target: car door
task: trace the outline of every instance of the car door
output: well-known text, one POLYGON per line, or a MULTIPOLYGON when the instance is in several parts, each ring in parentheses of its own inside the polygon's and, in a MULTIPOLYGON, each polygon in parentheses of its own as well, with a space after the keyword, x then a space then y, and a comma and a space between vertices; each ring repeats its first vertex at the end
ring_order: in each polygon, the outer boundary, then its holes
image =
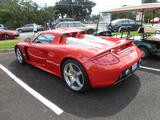
POLYGON ((132 20, 128 20, 130 27, 131 25, 131 30, 137 30, 139 26, 140 25, 135 22, 137 21, 132 20))
POLYGON ((24 26, 23 31, 33 31, 33 24, 28 24, 24 26))
POLYGON ((0 39, 2 39, 2 35, 3 33, 1 29, 0 30, 0 39))
POLYGON ((40 35, 32 41, 29 45, 27 49, 27 51, 29 58, 30 62, 38 66, 44 67, 45 66, 48 55, 48 50, 49 46, 51 46, 54 39, 55 35, 51 34, 47 34, 45 33, 40 35))

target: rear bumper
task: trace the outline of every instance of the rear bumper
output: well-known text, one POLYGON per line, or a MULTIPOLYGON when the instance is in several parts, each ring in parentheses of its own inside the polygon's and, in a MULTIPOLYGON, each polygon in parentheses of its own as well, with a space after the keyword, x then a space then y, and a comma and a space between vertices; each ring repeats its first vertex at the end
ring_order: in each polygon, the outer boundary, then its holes
POLYGON ((98 87, 108 86, 116 84, 124 80, 133 74, 136 71, 133 71, 129 74, 125 76, 121 77, 124 71, 128 70, 126 69, 131 69, 132 66, 136 63, 138 63, 139 66, 139 62, 141 58, 141 51, 137 48, 135 51, 127 55, 120 58, 120 62, 118 63, 117 64, 104 66, 96 64, 91 61, 88 62, 84 64, 86 70, 90 81, 90 83, 93 88, 98 87))
POLYGON ((121 73, 119 79, 113 84, 115 85, 125 80, 131 76, 132 76, 135 71, 139 68, 141 61, 141 60, 137 62, 137 68, 134 70, 132 70, 132 67, 129 68, 125 70, 121 73), (129 70, 129 73, 126 72, 129 70), (127 73, 127 74, 126 75, 126 73, 127 73))

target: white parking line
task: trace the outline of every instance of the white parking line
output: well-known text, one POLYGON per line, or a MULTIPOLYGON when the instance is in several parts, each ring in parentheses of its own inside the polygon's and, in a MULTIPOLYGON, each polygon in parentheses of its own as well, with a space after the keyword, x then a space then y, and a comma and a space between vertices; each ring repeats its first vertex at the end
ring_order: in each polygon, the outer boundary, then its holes
POLYGON ((63 110, 61 109, 53 103, 44 97, 33 89, 26 84, 21 80, 18 78, 6 68, 2 65, 0 63, 0 69, 1 69, 7 74, 16 82, 27 91, 41 102, 53 111, 58 115, 61 115, 63 112, 63 110))
POLYGON ((150 70, 160 72, 160 69, 153 68, 142 66, 140 66, 140 68, 150 70))

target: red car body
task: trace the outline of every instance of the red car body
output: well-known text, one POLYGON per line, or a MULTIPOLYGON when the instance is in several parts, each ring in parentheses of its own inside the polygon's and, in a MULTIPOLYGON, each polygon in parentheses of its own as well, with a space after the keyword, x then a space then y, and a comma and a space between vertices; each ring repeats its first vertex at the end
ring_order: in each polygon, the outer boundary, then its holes
POLYGON ((135 64, 138 65, 142 54, 135 44, 130 41, 118 38, 108 37, 93 37, 98 39, 97 40, 83 39, 82 40, 81 33, 85 34, 82 30, 72 29, 66 28, 64 29, 57 29, 43 32, 39 34, 39 36, 45 34, 51 34, 55 36, 51 43, 44 44, 38 43, 33 42, 38 36, 31 42, 20 42, 15 46, 20 48, 24 57, 25 61, 26 62, 44 70, 62 78, 61 67, 64 61, 68 59, 73 59, 79 62, 84 68, 88 76, 90 84, 93 88, 95 87, 99 87, 112 85, 117 83, 129 76, 127 69, 133 72, 137 69, 133 67, 135 64))
POLYGON ((151 20, 150 19, 150 23, 160 23, 160 18, 157 17, 151 20))
POLYGON ((10 30, 0 30, 0 39, 4 39, 5 34, 7 37, 6 39, 13 39, 19 36, 19 32, 18 31, 10 30))

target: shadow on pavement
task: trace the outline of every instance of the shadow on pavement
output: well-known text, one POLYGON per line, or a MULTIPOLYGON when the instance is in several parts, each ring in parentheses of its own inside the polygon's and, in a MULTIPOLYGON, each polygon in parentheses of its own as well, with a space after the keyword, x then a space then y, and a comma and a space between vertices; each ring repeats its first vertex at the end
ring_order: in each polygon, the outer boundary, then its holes
POLYGON ((141 86, 139 78, 135 75, 131 76, 130 78, 123 82, 115 86, 105 88, 101 88, 93 89, 90 91, 84 94, 78 94, 74 93, 67 88, 62 80, 59 78, 46 72, 39 69, 30 65, 24 65, 24 66, 19 64, 15 61, 13 61, 9 66, 9 70, 26 83, 35 90, 54 103, 62 109, 67 113, 77 116, 85 118, 103 117, 107 116, 111 116, 119 112, 125 108, 134 99, 138 92, 141 86))
POLYGON ((152 56, 148 58, 143 60, 142 62, 142 66, 149 67, 153 68, 160 69, 160 57, 159 57, 152 56))

